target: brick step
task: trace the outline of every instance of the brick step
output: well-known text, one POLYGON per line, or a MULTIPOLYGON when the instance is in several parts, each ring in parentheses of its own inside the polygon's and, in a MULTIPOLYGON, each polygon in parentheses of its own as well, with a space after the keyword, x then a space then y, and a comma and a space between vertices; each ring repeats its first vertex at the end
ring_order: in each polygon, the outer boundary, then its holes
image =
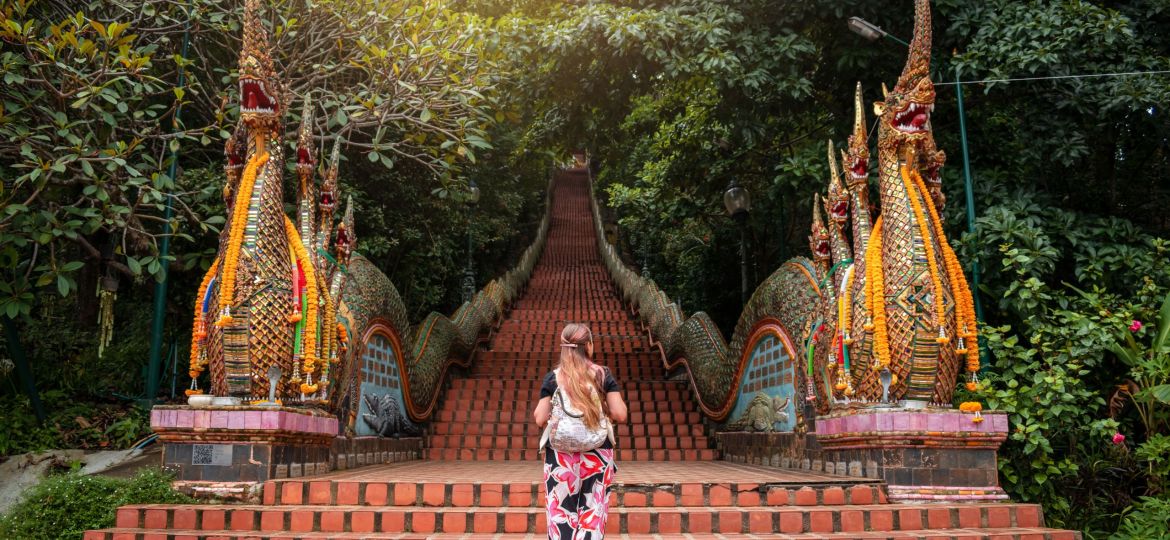
MULTIPOLYGON (((424 439, 425 447, 436 449, 453 448, 458 449, 463 448, 478 449, 482 448, 507 450, 512 449, 520 450, 537 447, 539 440, 537 436, 516 436, 504 435, 500 436, 482 435, 429 435, 424 439)), ((704 436, 688 437, 654 437, 644 436, 638 437, 617 435, 616 446, 623 449, 684 450, 706 449, 711 447, 711 440, 704 436)))
MULTIPOLYGON (((446 400, 451 400, 510 401, 520 402, 534 400, 538 395, 539 380, 532 379, 533 384, 530 388, 505 390, 501 389, 461 389, 457 392, 448 393, 446 400)), ((689 391, 665 389, 655 390, 623 390, 623 397, 630 403, 642 401, 673 402, 677 401, 686 402, 691 402, 691 395, 689 391)))
MULTIPOLYGON (((529 422, 532 409, 501 410, 497 409, 482 410, 452 409, 443 408, 437 411, 434 421, 443 422, 484 422, 489 423, 504 422, 529 422)), ((629 415, 629 423, 634 424, 700 424, 702 415, 698 412, 653 412, 631 411, 629 415)))
MULTIPOLYGON (((545 492, 544 482, 472 483, 445 480, 433 482, 398 482, 289 479, 265 482, 263 493, 264 504, 270 506, 283 504, 445 507, 543 507, 545 492)), ((828 484, 801 486, 788 483, 742 484, 721 482, 711 483, 697 483, 625 484, 619 480, 611 486, 609 495, 611 507, 639 508, 644 507, 672 508, 678 506, 729 506, 748 507, 771 506, 863 505, 887 503, 884 488, 878 483, 828 484)))
MULTIPOLYGON (((605 530, 615 533, 639 534, 720 533, 859 533, 865 531, 917 531, 937 529, 996 528, 1016 527, 1035 528, 1044 527, 1039 505, 1006 503, 1000 504, 903 505, 786 506, 745 508, 734 507, 611 508, 605 530)), ((130 505, 117 509, 116 525, 120 528, 160 528, 247 531, 466 533, 526 532, 539 534, 545 530, 545 509, 536 507, 405 508, 346 505, 323 506, 301 505, 264 506, 260 505, 213 506, 209 505, 130 505)))
MULTIPOLYGON (((461 448, 457 449, 449 448, 423 448, 423 459, 443 461, 533 461, 539 459, 536 448, 530 448, 521 450, 513 449, 461 448)), ((710 461, 718 459, 718 451, 710 448, 690 450, 658 450, 619 448, 617 452, 619 461, 710 461)))
POLYGON ((632 316, 623 311, 591 311, 571 309, 513 309, 509 317, 514 320, 549 321, 564 321, 583 322, 591 325, 598 322, 621 321, 633 321, 632 316))
MULTIPOLYGON (((534 396, 530 399, 464 399, 460 396, 449 396, 439 410, 516 410, 529 411, 533 410, 538 402, 534 396)), ((638 400, 628 399, 627 404, 630 412, 651 413, 681 413, 696 412, 697 405, 690 401, 672 401, 638 400)))
MULTIPOLYGON (((552 341, 560 338, 560 323, 556 325, 549 325, 543 328, 509 328, 496 333, 495 340, 506 340, 510 339, 536 341, 547 340, 552 341)), ((645 335, 633 333, 605 332, 599 328, 593 334, 593 346, 600 346, 604 344, 612 344, 612 342, 639 341, 647 339, 645 335)))
MULTIPOLYGON (((544 350, 540 347, 520 344, 491 344, 488 348, 478 352, 477 360, 495 361, 513 364, 530 364, 534 367, 552 368, 559 360, 560 348, 544 350)), ((606 351, 594 349, 594 361, 600 365, 616 368, 624 366, 653 367, 663 367, 661 355, 655 350, 644 347, 628 350, 612 350, 606 351)))
MULTIPOLYGON (((547 365, 530 367, 514 366, 510 368, 502 366, 485 366, 475 365, 472 371, 473 376, 479 378, 500 378, 513 376, 526 379, 540 380, 550 371, 553 366, 547 365)), ((659 366, 649 366, 641 368, 626 366, 628 367, 611 368, 611 373, 616 380, 664 379, 667 375, 666 370, 659 366)))
MULTIPOLYGON (((527 379, 495 379, 489 378, 479 379, 467 378, 451 379, 451 386, 452 390, 464 390, 468 389, 483 390, 510 390, 535 391, 544 377, 527 379)), ((649 381, 643 380, 633 381, 628 380, 624 381, 618 381, 624 392, 637 391, 673 390, 690 393, 687 382, 662 380, 649 381)))
MULTIPOLYGON (((254 531, 240 532, 235 531, 213 532, 193 530, 173 530, 164 532, 146 529, 107 529, 99 531, 87 531, 83 540, 249 540, 253 539, 306 540, 332 539, 343 540, 514 540, 546 540, 548 535, 542 533, 465 534, 417 533, 258 532, 254 531)), ((920 531, 875 532, 783 534, 685 534, 673 535, 668 538, 703 540, 711 539, 734 540, 764 539, 777 540, 1006 540, 1081 540, 1081 533, 1044 528, 979 528, 920 531)), ((646 538, 644 534, 611 534, 605 538, 627 540, 637 538, 646 538)))
MULTIPOLYGON (((426 427, 425 431, 431 435, 473 435, 477 436, 488 435, 502 435, 536 437, 542 433, 542 429, 537 427, 533 422, 521 423, 503 423, 485 424, 481 422, 436 422, 426 427)), ((621 424, 614 426, 615 436, 651 437, 695 437, 705 435, 705 427, 700 424, 621 424)))
MULTIPOLYGON (((541 333, 549 332, 557 336, 562 329, 565 321, 520 321, 512 319, 506 319, 500 323, 501 332, 518 330, 522 328, 526 331, 541 333)), ((599 334, 632 335, 642 335, 641 325, 632 321, 611 321, 599 323, 592 330, 599 334)))

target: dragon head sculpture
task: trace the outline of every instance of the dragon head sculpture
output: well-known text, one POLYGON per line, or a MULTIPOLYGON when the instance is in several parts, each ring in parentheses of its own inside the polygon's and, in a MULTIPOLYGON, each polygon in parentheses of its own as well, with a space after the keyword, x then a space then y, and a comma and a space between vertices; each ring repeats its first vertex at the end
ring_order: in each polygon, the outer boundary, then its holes
POLYGON ((284 93, 282 84, 277 77, 273 61, 268 51, 269 47, 268 37, 259 14, 261 0, 245 0, 243 45, 239 59, 239 86, 241 119, 250 129, 263 130, 276 130, 280 124, 284 93))
POLYGON ((813 258, 818 270, 822 269, 827 272, 829 262, 832 256, 829 232, 823 221, 821 214, 822 200, 819 193, 814 195, 813 212, 813 222, 809 239, 809 245, 813 258))
POLYGON ((837 164, 835 146, 830 139, 828 145, 828 160, 830 167, 830 178, 827 199, 827 209, 830 220, 837 224, 844 224, 848 219, 850 200, 849 194, 841 184, 841 173, 837 164))
POLYGON ((319 208, 323 211, 331 212, 336 208, 336 203, 338 180, 338 174, 342 139, 339 136, 335 141, 330 157, 328 168, 324 171, 322 184, 319 195, 319 208))
POLYGON ((225 143, 225 181, 223 189, 223 200, 230 207, 233 193, 239 181, 244 165, 247 148, 247 137, 246 130, 243 124, 238 124, 236 129, 225 143))
POLYGON ((946 153, 936 147, 932 136, 924 140, 918 163, 928 190, 941 217, 941 212, 945 206, 946 198, 942 191, 941 176, 940 172, 946 161, 946 153))
POLYGON ((846 171, 846 182, 852 191, 868 185, 869 171, 869 162, 870 154, 868 144, 868 137, 863 100, 862 87, 859 81, 856 87, 855 96, 855 113, 853 130, 848 139, 847 149, 842 151, 841 158, 846 171))
POLYGON ((310 95, 305 95, 301 124, 298 131, 297 150, 297 160, 296 167, 300 176, 311 175, 317 164, 317 156, 313 136, 314 114, 310 95))
POLYGON ((889 145, 900 150, 907 144, 918 145, 931 136, 930 118, 934 109, 936 96, 934 86, 929 73, 931 53, 930 49, 932 36, 929 0, 915 0, 915 25, 907 63, 892 91, 883 86, 884 101, 875 103, 875 113, 879 118, 879 131, 886 136, 879 138, 879 144, 889 145))

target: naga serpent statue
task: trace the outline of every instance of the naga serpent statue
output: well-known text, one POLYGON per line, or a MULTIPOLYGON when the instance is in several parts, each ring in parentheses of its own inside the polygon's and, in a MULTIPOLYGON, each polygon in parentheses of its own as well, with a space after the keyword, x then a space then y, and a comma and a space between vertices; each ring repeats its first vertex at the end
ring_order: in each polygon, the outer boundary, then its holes
POLYGON ((524 252, 517 267, 487 286, 449 318, 432 312, 418 328, 412 328, 397 289, 374 264, 357 253, 352 200, 338 224, 333 217, 338 198, 338 170, 342 140, 337 138, 320 188, 314 178, 317 169, 312 102, 306 96, 296 143, 297 207, 295 219, 284 215, 283 179, 285 134, 282 118, 292 99, 275 70, 260 12, 261 0, 245 0, 242 48, 239 61, 240 126, 225 144, 226 157, 224 194, 228 216, 216 257, 203 279, 196 299, 189 374, 192 380, 188 395, 203 393, 198 381, 202 372, 209 372, 211 394, 238 398, 244 402, 262 402, 269 393, 269 375, 278 373, 277 398, 282 404, 320 407, 337 414, 346 433, 353 435, 360 405, 364 352, 372 335, 380 334, 393 344, 401 395, 406 414, 413 421, 426 421, 433 411, 445 373, 452 363, 465 363, 481 331, 497 319, 529 277, 542 248, 548 225, 547 214, 532 245, 524 252))
MULTIPOLYGON (((685 367, 704 413, 715 421, 727 421, 738 400, 749 400, 754 390, 743 385, 760 331, 766 327, 791 345, 790 356, 801 365, 783 384, 794 400, 811 402, 819 415, 841 408, 905 401, 949 407, 961 370, 967 369, 969 388, 977 384, 978 354, 973 302, 963 271, 943 232, 940 211, 944 202, 938 174, 946 155, 935 147, 930 121, 936 95, 929 76, 931 29, 929 0, 916 0, 914 33, 907 63, 896 84, 874 108, 878 118, 878 190, 881 213, 874 221, 869 204, 869 151, 860 83, 856 89, 854 126, 846 149, 838 156, 829 142, 830 179, 826 199, 815 196, 810 244, 812 260, 800 256, 783 264, 751 296, 728 344, 705 312, 687 317, 655 284, 623 265, 613 247, 602 241, 602 257, 626 298, 660 344, 669 367, 685 367)), ((800 407, 795 407, 797 431, 807 426, 800 407)))

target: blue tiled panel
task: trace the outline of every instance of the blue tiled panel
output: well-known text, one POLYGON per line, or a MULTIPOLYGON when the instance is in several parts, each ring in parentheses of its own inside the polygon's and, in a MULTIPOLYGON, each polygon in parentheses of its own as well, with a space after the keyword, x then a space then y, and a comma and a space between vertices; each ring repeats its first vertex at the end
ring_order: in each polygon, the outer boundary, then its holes
POLYGON ((376 395, 391 394, 397 399, 400 411, 405 411, 401 390, 401 383, 394 349, 391 341, 383 335, 375 333, 370 338, 365 348, 365 352, 361 359, 362 367, 360 386, 359 414, 355 426, 358 436, 371 436, 376 434, 362 418, 371 412, 365 399, 366 395, 372 394, 376 395))
POLYGON ((773 334, 767 334, 760 337, 755 343, 739 387, 736 405, 728 419, 735 420, 740 417, 754 396, 761 391, 772 397, 790 398, 786 408, 788 415, 788 421, 775 423, 775 431, 792 431, 795 426, 795 364, 792 357, 792 353, 781 339, 773 334))

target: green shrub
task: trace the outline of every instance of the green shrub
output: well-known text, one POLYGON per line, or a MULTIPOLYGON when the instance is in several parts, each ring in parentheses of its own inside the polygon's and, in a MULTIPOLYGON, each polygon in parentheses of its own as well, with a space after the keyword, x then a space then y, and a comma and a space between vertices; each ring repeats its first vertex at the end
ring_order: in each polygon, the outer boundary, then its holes
POLYGON ((8 413, 4 422, 0 422, 0 456, 5 456, 61 448, 117 450, 129 448, 137 441, 150 434, 149 413, 142 408, 114 403, 96 403, 78 398, 71 398, 62 390, 55 389, 42 392, 42 401, 50 406, 45 423, 37 424, 30 402, 24 395, 0 395, 0 409, 8 413))
POLYGON ((180 503, 194 502, 190 498, 173 490, 170 485, 172 477, 158 469, 145 469, 129 480, 95 476, 85 476, 75 472, 50 476, 29 491, 24 499, 11 509, 10 513, 0 519, 0 538, 28 540, 78 540, 86 530, 112 527, 115 523, 116 508, 125 504, 180 503))
POLYGON ((1140 502, 1133 506, 1121 524, 1116 534, 1111 536, 1109 540, 1165 540, 1170 539, 1170 498, 1158 497, 1143 497, 1140 502))

